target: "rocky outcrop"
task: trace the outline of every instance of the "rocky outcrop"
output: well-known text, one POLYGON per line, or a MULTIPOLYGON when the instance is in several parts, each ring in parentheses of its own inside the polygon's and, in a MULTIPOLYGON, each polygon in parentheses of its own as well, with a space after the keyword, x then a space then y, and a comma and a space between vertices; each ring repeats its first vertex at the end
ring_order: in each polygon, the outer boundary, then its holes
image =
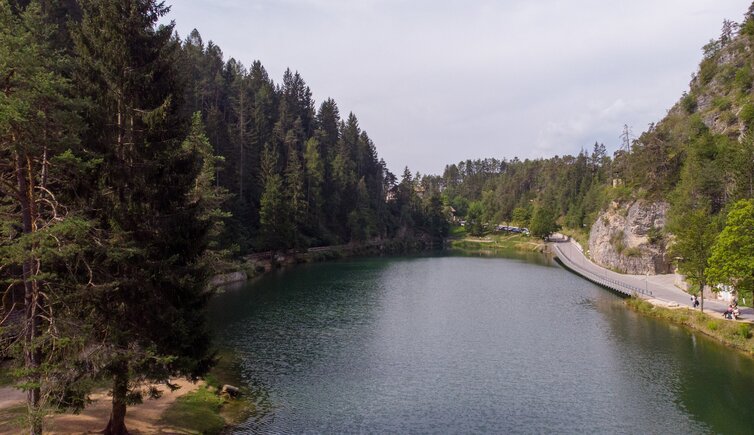
POLYGON ((215 288, 223 286, 228 284, 245 281, 248 279, 246 272, 242 271, 236 271, 238 272, 226 273, 228 274, 217 275, 211 278, 208 283, 208 288, 215 288))
POLYGON ((593 261, 605 267, 622 273, 635 274, 658 274, 671 272, 671 265, 666 253, 663 230, 669 205, 663 202, 650 202, 639 200, 626 203, 613 202, 598 218, 592 227, 589 239, 589 254, 593 261))

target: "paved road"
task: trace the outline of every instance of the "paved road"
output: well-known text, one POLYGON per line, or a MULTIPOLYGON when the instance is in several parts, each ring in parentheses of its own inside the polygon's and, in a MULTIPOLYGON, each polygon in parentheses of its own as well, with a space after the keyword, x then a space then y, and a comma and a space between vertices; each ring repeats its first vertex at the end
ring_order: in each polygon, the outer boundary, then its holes
MULTIPOLYGON (((679 276, 675 274, 655 275, 638 275, 620 274, 602 267, 592 262, 583 253, 580 246, 572 240, 549 243, 553 252, 568 269, 592 281, 611 288, 619 292, 630 295, 635 295, 647 299, 655 299, 671 305, 676 302, 679 306, 691 306, 690 295, 679 288, 674 284, 679 281, 679 276)), ((727 308, 728 302, 705 299, 705 312, 712 311, 722 314, 727 308)), ((754 321, 754 308, 742 307, 741 312, 744 321, 754 321)))

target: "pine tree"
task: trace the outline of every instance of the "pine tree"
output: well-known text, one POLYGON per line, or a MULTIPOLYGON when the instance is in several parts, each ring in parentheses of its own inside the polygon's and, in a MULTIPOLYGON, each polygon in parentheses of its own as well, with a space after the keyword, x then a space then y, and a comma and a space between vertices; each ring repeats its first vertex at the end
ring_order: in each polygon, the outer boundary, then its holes
POLYGON ((285 200, 283 180, 278 169, 277 152, 268 146, 263 150, 262 165, 262 183, 264 187, 260 202, 260 222, 261 244, 268 249, 278 249, 284 247, 291 237, 290 218, 285 200))
POLYGON ((177 43, 172 38, 173 25, 155 27, 168 10, 161 2, 150 0, 84 0, 82 4, 83 18, 73 33, 78 58, 79 84, 95 104, 88 112, 89 132, 85 145, 102 160, 92 191, 88 192, 91 214, 105 238, 95 271, 96 281, 88 300, 87 321, 97 326, 94 339, 101 343, 101 370, 95 374, 112 380, 112 410, 105 434, 127 434, 125 422, 127 405, 155 392, 148 384, 155 382, 168 384, 171 376, 194 378, 206 371, 211 363, 208 335, 204 329, 202 310, 207 297, 203 287, 208 272, 200 260, 204 254, 211 225, 202 218, 203 208, 190 200, 203 166, 194 151, 181 146, 186 128, 175 66, 177 43))
POLYGON ((319 144, 316 138, 310 138, 306 143, 306 148, 304 156, 306 180, 306 197, 308 205, 310 225, 313 231, 320 231, 323 201, 322 196, 322 190, 324 182, 324 164, 319 152, 319 144))
POLYGON ((306 218, 308 213, 307 206, 305 188, 305 178, 303 169, 299 155, 295 148, 289 146, 288 163, 285 172, 285 176, 286 196, 291 217, 292 235, 292 239, 287 242, 298 248, 304 244, 301 233, 306 224, 306 218))
POLYGON ((77 280, 83 246, 88 240, 89 224, 65 204, 67 182, 75 182, 78 161, 68 149, 76 145, 80 123, 75 114, 76 105, 70 80, 62 76, 68 59, 52 48, 56 32, 43 15, 38 2, 32 2, 15 15, 6 0, 0 2, 0 281, 4 290, 2 300, 14 300, 10 307, 0 306, 0 324, 18 312, 24 312, 20 323, 12 326, 18 340, 10 351, 15 354, 24 374, 21 386, 27 393, 29 433, 40 435, 46 406, 64 405, 57 393, 67 388, 65 374, 72 363, 80 342, 75 340, 66 304, 82 287, 77 280), (19 292, 24 298, 14 298, 19 292))

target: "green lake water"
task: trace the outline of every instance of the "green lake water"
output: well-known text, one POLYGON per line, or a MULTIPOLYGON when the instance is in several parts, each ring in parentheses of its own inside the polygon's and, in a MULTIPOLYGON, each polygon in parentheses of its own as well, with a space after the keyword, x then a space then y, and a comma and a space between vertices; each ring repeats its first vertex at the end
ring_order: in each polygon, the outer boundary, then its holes
POLYGON ((754 430, 754 362, 704 336, 628 311, 619 297, 568 272, 539 254, 511 255, 507 258, 452 256, 365 259, 306 265, 269 275, 218 295, 212 302, 209 315, 220 347, 237 353, 243 383, 260 402, 260 412, 236 430, 241 433, 621 433, 631 434, 748 433, 754 430))

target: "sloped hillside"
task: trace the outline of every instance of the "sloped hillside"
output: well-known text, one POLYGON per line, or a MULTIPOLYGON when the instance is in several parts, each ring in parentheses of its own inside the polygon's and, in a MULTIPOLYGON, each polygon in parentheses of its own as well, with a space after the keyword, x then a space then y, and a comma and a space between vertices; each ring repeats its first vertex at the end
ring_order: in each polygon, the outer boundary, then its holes
MULTIPOLYGON (((665 241, 674 239, 684 217, 693 211, 702 211, 711 226, 718 228, 722 225, 729 206, 736 201, 754 197, 754 6, 752 4, 740 25, 725 19, 720 37, 710 41, 703 49, 703 58, 689 85, 689 89, 669 111, 665 118, 653 125, 633 142, 631 150, 617 152, 612 163, 612 178, 626 187, 622 206, 615 204, 602 212, 593 226, 590 247, 594 260, 611 268, 626 269, 620 265, 637 264, 656 264, 657 252, 666 250, 665 241), (667 210, 656 221, 669 223, 661 227, 655 243, 647 245, 643 234, 633 233, 613 217, 617 209, 626 214, 639 198, 645 210, 667 210), (624 239, 618 251, 605 246, 620 238, 624 239)), ((658 273, 665 267, 656 267, 658 273)))

